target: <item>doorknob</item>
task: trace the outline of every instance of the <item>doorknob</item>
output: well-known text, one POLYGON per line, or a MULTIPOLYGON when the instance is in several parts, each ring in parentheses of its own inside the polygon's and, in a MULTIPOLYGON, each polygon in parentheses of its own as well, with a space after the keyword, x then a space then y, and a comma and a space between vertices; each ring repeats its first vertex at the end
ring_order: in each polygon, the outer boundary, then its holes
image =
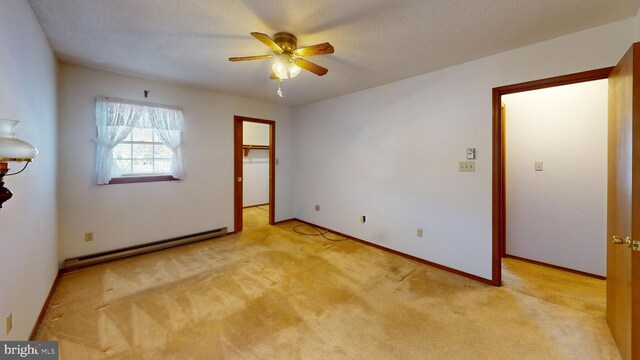
POLYGON ((630 237, 623 238, 616 236, 612 236, 612 243, 615 244, 623 244, 630 248, 632 244, 632 241, 630 237))
POLYGON ((237 180, 237 182, 242 182, 242 177, 238 177, 237 180))

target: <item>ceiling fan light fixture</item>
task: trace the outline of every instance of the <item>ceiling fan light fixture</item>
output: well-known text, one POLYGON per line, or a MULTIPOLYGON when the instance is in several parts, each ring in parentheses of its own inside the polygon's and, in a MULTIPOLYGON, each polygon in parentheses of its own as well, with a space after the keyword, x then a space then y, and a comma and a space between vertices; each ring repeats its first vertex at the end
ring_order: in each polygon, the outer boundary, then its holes
POLYGON ((286 68, 283 64, 277 63, 276 63, 272 65, 272 68, 273 72, 278 78, 283 80, 288 79, 288 73, 286 68))
POLYGON ((284 53, 279 55, 274 56, 272 67, 273 72, 279 79, 284 80, 298 76, 301 71, 301 68, 295 64, 293 60, 289 54, 284 53))
POLYGON ((299 75, 300 71, 301 73, 301 68, 298 66, 292 61, 289 64, 288 68, 289 76, 290 78, 294 78, 299 75))
POLYGON ((284 80, 289 78, 288 64, 290 60, 287 55, 283 54, 274 56, 273 60, 272 69, 273 73, 280 79, 284 80))

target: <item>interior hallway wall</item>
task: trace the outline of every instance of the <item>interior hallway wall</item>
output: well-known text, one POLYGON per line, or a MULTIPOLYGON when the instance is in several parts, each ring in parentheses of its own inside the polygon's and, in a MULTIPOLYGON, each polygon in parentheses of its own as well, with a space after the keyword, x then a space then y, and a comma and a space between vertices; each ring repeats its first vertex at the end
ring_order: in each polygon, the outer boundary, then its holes
POLYGON ((506 248, 507 254, 603 276, 606 275, 607 152, 608 96, 608 80, 601 80, 506 95, 502 98, 506 108, 506 248), (542 162, 542 171, 535 171, 535 162, 542 162))
MULTIPOLYGON (((249 154, 243 158, 243 206, 245 207, 269 203, 269 151, 260 149, 249 150, 249 154)), ((243 122, 243 144, 248 145, 269 145, 270 141, 269 136, 270 126, 267 124, 247 122, 243 122)))
POLYGON ((492 275, 492 88, 615 65, 632 44, 634 33, 634 19, 628 19, 535 44, 385 85, 301 107, 295 109, 295 213, 298 218, 487 279, 492 275), (458 173, 458 161, 466 160, 465 148, 477 148, 474 173, 458 173), (424 228, 424 237, 417 237, 417 228, 424 228), (365 224, 359 223, 360 215, 368 216, 365 224), (319 212, 314 210, 314 204, 322 205, 319 212))
POLYGON ((636 15, 633 19, 634 23, 634 42, 636 42, 640 41, 640 9, 639 9, 636 15))
MULTIPOLYGON (((5 177, 6 186, 15 194, 0 210, 0 284, 0 340, 27 340, 57 274, 57 248, 56 175, 57 171, 56 128, 57 111, 56 106, 57 61, 39 24, 28 2, 23 0, 2 0, 0 4, 0 72, 0 117, 21 121, 16 131, 17 137, 29 142, 39 150, 39 154, 33 163, 20 175, 5 177), (13 329, 9 335, 5 335, 5 318, 10 312, 13 316, 13 329)), ((22 163, 10 163, 12 172, 22 169, 22 163)))
POLYGON ((233 172, 233 135, 234 115, 276 120, 277 126, 277 143, 276 189, 277 203, 275 220, 292 218, 293 145, 292 136, 292 111, 290 107, 162 82, 67 64, 60 64, 60 184, 59 188, 60 218, 59 225, 60 259, 87 254, 224 227, 233 232, 233 188, 235 180, 233 172), (110 185, 94 185, 95 152, 95 96, 107 96, 172 105, 183 108, 185 123, 183 155, 186 178, 182 181, 110 185), (94 241, 84 242, 84 232, 95 232, 94 241), (151 90, 150 98, 144 99, 143 90, 151 90))

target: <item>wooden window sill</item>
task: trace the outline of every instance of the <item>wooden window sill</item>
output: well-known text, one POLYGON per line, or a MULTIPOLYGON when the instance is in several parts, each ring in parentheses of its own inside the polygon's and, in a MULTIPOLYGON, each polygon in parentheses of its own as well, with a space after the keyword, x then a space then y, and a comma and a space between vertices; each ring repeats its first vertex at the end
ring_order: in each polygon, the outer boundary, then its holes
POLYGON ((121 184, 142 183, 148 182, 171 181, 177 181, 179 180, 170 175, 156 175, 154 176, 130 176, 114 178, 109 182, 109 185, 116 184, 121 184))

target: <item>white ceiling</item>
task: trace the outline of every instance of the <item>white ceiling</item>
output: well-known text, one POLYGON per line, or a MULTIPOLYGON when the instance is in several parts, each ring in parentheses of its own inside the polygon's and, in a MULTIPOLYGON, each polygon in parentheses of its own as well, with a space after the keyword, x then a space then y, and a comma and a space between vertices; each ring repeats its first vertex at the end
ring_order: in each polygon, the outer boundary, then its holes
POLYGON ((29 0, 55 52, 61 60, 175 82, 235 95, 298 106, 387 83, 596 26, 634 16, 637 9, 636 0, 273 0, 29 0), (268 48, 249 35, 253 30, 271 35, 281 30, 297 34, 299 47, 328 41, 336 48, 335 54, 308 59, 330 69, 326 76, 319 77, 307 72, 284 84, 285 97, 281 99, 274 93, 278 83, 269 79, 269 60, 237 63, 227 62, 228 57, 271 53, 268 48))

